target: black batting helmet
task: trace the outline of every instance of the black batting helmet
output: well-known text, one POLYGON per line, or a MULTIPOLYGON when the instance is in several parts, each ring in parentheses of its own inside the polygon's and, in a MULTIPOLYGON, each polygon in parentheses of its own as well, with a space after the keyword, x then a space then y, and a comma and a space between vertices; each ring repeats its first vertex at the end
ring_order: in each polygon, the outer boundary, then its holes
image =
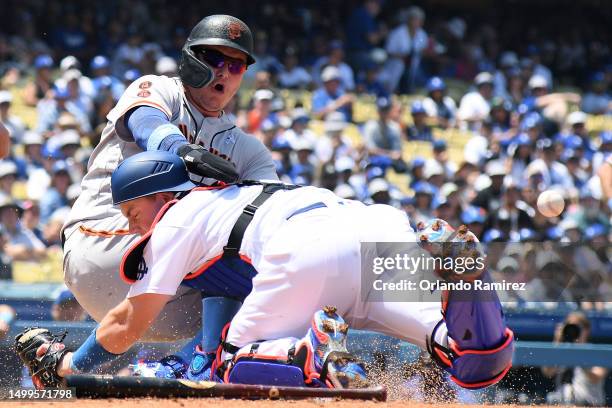
POLYGON ((213 79, 213 71, 208 65, 198 59, 193 52, 192 48, 196 46, 207 45, 220 45, 230 47, 243 52, 247 57, 247 65, 253 64, 255 60, 253 57, 253 41, 252 34, 248 26, 242 21, 235 17, 227 15, 211 15, 201 20, 192 30, 183 48, 179 68, 179 75, 182 81, 188 85, 196 88, 200 88, 209 84, 213 79))

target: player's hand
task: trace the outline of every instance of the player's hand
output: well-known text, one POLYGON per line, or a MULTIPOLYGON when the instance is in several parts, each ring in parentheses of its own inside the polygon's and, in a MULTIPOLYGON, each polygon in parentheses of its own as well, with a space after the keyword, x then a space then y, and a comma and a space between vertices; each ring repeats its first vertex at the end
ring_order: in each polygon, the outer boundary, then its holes
POLYGON ((58 374, 57 370, 61 363, 62 358, 66 355, 67 351, 64 344, 62 342, 66 333, 60 336, 52 334, 47 329, 33 327, 35 328, 27 328, 15 338, 15 350, 24 364, 28 367, 34 384, 37 389, 60 387, 63 383, 63 379, 58 374))
POLYGON ((189 172, 205 178, 211 178, 226 183, 234 183, 238 181, 238 173, 234 164, 215 155, 207 150, 203 147, 195 144, 187 144, 182 146, 178 149, 177 153, 184 161, 189 172))

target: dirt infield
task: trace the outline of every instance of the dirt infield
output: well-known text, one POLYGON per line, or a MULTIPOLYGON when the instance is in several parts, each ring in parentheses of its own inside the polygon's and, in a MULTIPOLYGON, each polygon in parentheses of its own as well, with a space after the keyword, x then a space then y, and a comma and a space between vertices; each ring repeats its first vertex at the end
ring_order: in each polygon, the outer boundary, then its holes
MULTIPOLYGON (((39 402, 26 403, 22 402, 16 402, 0 403, 0 405, 10 407, 26 407, 39 408, 43 406, 57 408, 75 408, 76 406, 86 408, 162 408, 200 408, 204 406, 221 406, 225 408, 279 408, 288 406, 292 408, 307 408, 326 407, 341 408, 358 407, 381 408, 394 408, 407 407, 416 408, 421 407, 434 408, 438 407, 449 408, 459 407, 463 408, 470 407, 482 407, 482 405, 438 404, 432 404, 418 403, 407 400, 386 402, 354 401, 315 400, 301 401, 251 401, 239 400, 207 399, 147 399, 111 400, 95 400, 81 399, 69 402, 47 402, 43 405, 39 402)), ((495 408, 518 408, 518 405, 496 405, 495 408)))

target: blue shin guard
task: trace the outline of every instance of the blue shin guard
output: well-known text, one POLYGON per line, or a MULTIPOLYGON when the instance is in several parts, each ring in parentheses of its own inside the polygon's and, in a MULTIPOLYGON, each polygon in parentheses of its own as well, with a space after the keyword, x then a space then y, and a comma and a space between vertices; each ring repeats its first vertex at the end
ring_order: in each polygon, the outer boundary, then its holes
MULTIPOLYGON (((482 290, 492 280, 485 267, 477 276, 470 276, 468 280, 472 283, 469 290, 445 290, 442 294, 442 308, 443 320, 435 328, 428 342, 428 349, 435 360, 451 374, 451 379, 462 387, 475 389, 494 384, 504 377, 511 366, 513 349, 513 332, 506 325, 501 304, 494 290, 482 290), (477 286, 475 281, 484 282, 477 286)), ((436 220, 420 228, 420 241, 445 245, 444 253, 469 253, 473 255, 473 249, 481 250, 472 244, 477 243, 476 237, 463 226, 456 231, 442 220, 436 220)), ((482 253, 476 255, 485 256, 482 253)))

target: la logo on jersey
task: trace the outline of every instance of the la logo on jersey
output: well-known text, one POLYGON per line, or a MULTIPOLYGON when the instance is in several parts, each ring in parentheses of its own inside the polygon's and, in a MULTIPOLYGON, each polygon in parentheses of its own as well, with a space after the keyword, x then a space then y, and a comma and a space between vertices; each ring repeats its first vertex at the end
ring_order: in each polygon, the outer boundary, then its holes
POLYGON ((145 258, 141 258, 138 265, 136 278, 137 280, 141 280, 148 271, 148 268, 144 259, 145 258))

